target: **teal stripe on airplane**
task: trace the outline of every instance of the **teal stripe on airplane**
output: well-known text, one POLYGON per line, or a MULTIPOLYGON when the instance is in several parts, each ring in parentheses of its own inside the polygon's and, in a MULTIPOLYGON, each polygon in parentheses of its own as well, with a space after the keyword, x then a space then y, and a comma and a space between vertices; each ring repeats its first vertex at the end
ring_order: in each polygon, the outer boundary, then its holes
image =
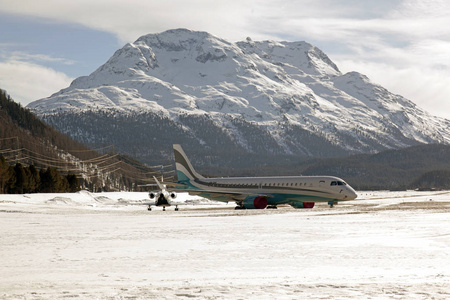
POLYGON ((178 182, 185 182, 190 180, 189 177, 188 177, 182 172, 178 170, 176 172, 177 174, 178 182))

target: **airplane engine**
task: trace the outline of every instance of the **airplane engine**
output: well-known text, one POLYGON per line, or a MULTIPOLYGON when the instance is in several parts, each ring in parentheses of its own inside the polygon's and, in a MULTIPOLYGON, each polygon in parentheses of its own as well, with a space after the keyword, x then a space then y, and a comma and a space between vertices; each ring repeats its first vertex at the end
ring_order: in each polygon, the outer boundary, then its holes
POLYGON ((313 208, 315 204, 314 202, 298 202, 291 204, 294 208, 313 208))
POLYGON ((149 194, 149 198, 151 199, 155 199, 159 197, 159 193, 157 192, 150 192, 149 194))
POLYGON ((170 192, 170 195, 169 195, 171 199, 175 199, 177 196, 178 195, 174 192, 170 192))
POLYGON ((268 203, 267 198, 262 196, 251 196, 245 198, 243 204, 244 208, 249 209, 264 209, 267 207, 268 203))

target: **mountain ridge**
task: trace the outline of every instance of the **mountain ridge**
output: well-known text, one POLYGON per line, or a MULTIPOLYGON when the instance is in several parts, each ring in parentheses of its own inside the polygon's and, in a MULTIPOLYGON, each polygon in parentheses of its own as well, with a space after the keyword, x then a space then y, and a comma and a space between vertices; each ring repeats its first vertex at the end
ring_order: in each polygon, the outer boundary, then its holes
MULTIPOLYGON (((356 72, 342 73, 325 53, 307 42, 254 41, 249 38, 242 42, 232 43, 205 32, 198 32, 185 29, 174 29, 158 34, 148 34, 116 51, 112 57, 90 75, 75 79, 70 86, 46 98, 32 102, 28 106, 49 123, 70 135, 69 125, 63 120, 69 115, 79 115, 85 118, 89 111, 94 112, 105 111, 112 116, 131 114, 154 115, 145 122, 160 118, 167 119, 164 123, 175 125, 177 129, 189 138, 187 148, 205 147, 209 150, 219 150, 220 142, 204 142, 211 139, 194 123, 185 120, 201 119, 229 144, 233 144, 232 150, 267 155, 272 153, 311 156, 328 156, 361 153, 373 153, 387 149, 395 149, 425 143, 450 143, 450 121, 432 116, 407 99, 391 93, 384 88, 371 82, 366 76, 356 72), (261 149, 254 137, 257 131, 262 137, 262 142, 272 146, 261 149), (317 144, 322 144, 321 149, 317 149, 317 144)), ((90 145, 99 144, 110 128, 99 128, 90 145)), ((161 147, 151 143, 155 153, 165 152, 166 157, 171 150, 168 145, 161 147)), ((144 126, 130 123, 125 126, 136 128, 128 132, 149 129, 144 126)), ((176 139, 162 138, 163 144, 179 143, 176 139)), ((156 134, 145 137, 151 139, 161 139, 161 135, 156 134)), ((122 150, 127 151, 124 144, 122 150)))

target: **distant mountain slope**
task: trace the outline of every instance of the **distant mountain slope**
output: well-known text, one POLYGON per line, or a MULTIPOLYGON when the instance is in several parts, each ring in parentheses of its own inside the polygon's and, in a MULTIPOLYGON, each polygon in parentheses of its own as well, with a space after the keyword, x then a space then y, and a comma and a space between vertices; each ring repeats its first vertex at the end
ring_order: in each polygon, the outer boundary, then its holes
POLYGON ((342 74, 334 63, 319 49, 305 42, 252 41, 249 37, 244 42, 232 43, 206 33, 177 28, 158 34, 146 35, 120 49, 103 65, 90 75, 78 78, 68 87, 47 98, 33 102, 28 105, 47 122, 80 141, 96 147, 105 143, 114 143, 121 152, 134 155, 144 162, 153 163, 170 157, 172 143, 180 143, 195 152, 226 153, 233 157, 237 155, 256 154, 268 159, 285 155, 331 157, 348 155, 354 153, 369 153, 427 143, 450 143, 450 121, 430 115, 410 101, 373 83, 365 76, 356 72, 342 74))
POLYGON ((376 189, 419 188, 427 187, 434 188, 448 188, 448 183, 450 178, 445 178, 445 174, 450 173, 450 145, 445 145, 432 144, 428 145, 421 145, 398 150, 390 150, 371 155, 366 154, 362 155, 357 155, 337 160, 328 159, 312 163, 311 165, 303 164, 302 173, 310 175, 329 174, 333 174, 344 178, 356 188, 361 189, 376 189), (441 176, 441 178, 436 178, 436 176, 441 176))
POLYGON ((23 165, 34 165, 39 168, 51 167, 59 171, 62 175, 73 174, 77 175, 85 187, 96 190, 113 189, 130 189, 138 183, 148 183, 150 176, 146 174, 150 169, 145 167, 141 164, 132 163, 125 157, 118 155, 101 154, 59 132, 43 122, 28 110, 16 103, 7 95, 6 91, 0 90, 0 156, 5 157, 7 162, 11 164, 19 163, 23 165))
POLYGON ((281 175, 333 175, 343 178, 353 187, 359 190, 402 189, 430 188, 449 189, 450 177, 450 145, 433 144, 414 146, 396 150, 388 150, 375 154, 360 154, 342 158, 315 158, 306 160, 296 159, 292 157, 287 161, 274 161, 244 169, 234 169, 227 166, 216 167, 206 166, 197 169, 200 173, 215 176, 258 176, 281 175))

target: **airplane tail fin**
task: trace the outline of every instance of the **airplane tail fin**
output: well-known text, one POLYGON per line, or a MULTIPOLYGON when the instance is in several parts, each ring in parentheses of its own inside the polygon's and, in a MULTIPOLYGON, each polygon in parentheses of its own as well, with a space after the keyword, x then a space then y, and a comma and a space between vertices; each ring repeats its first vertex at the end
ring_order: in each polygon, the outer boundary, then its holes
POLYGON ((204 177, 195 171, 186 155, 181 146, 182 145, 174 144, 173 147, 176 165, 176 170, 179 183, 180 182, 204 178, 204 177))
POLYGON ((164 190, 166 188, 157 180, 156 176, 153 176, 154 179, 157 185, 160 190, 164 190))

